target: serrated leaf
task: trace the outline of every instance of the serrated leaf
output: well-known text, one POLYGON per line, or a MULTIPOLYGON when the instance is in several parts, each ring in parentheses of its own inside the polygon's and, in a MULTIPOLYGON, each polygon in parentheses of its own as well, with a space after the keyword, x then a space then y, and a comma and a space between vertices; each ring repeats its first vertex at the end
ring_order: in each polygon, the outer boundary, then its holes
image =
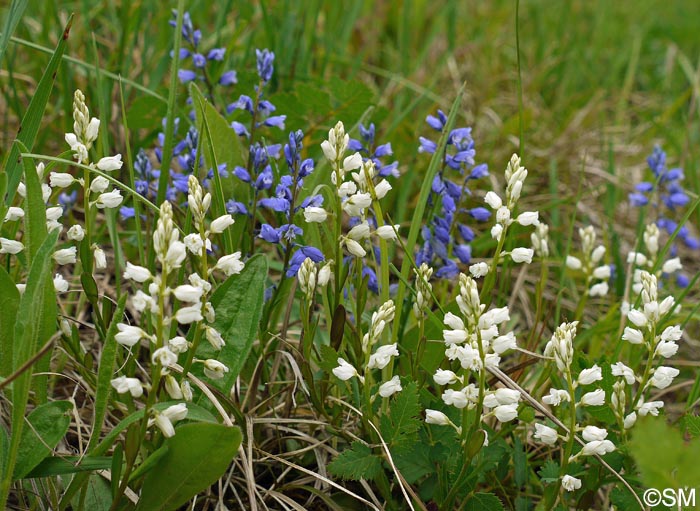
POLYGON ((470 496, 468 500, 462 508, 466 511, 503 511, 504 508, 499 498, 495 494, 489 493, 475 493, 470 496))
POLYGON ((18 452, 17 462, 14 469, 13 478, 18 479, 23 478, 43 460, 65 435, 70 425, 71 419, 69 412, 72 408, 72 404, 68 401, 54 401, 39 406, 30 413, 27 418, 28 425, 23 430, 18 452))
POLYGON ((691 437, 695 438, 700 437, 700 416, 686 415, 683 420, 684 425, 686 430, 691 437))
POLYGON ((177 427, 175 435, 164 442, 168 449, 167 453, 159 459, 154 468, 146 474, 136 511, 166 511, 176 509, 198 493, 206 489, 225 473, 236 454, 242 438, 239 428, 210 423, 193 423, 177 427))
POLYGON ((379 457, 372 454, 371 448, 360 442, 353 442, 350 448, 346 449, 341 453, 329 464, 328 468, 331 473, 346 480, 357 480, 364 479, 371 480, 378 476, 382 469, 381 461, 379 457))
POLYGON ((550 483, 558 481, 559 477, 560 466, 556 461, 549 459, 542 466, 538 472, 539 477, 543 483, 550 483))
POLYGON ((337 360, 339 357, 337 351, 328 345, 322 345, 320 348, 320 357, 319 364, 320 368, 330 374, 331 374, 332 369, 338 366, 337 360))
POLYGON ((416 383, 412 382, 405 386, 403 390, 394 396, 390 405, 389 416, 390 420, 389 424, 382 422, 382 434, 385 440, 390 446, 394 447, 407 442, 415 441, 417 431, 420 429, 421 423, 419 417, 421 410, 416 383))
POLYGON ((396 466, 409 484, 413 484, 423 477, 435 471, 435 466, 431 459, 430 453, 432 448, 427 443, 421 442, 415 442, 410 448, 391 453, 396 466))

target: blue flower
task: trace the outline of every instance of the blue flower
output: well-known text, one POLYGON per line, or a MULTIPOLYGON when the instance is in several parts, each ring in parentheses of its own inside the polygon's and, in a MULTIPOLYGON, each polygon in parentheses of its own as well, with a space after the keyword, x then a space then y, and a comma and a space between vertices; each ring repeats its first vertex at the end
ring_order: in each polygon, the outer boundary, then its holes
POLYGON ((272 76, 274 68, 273 65, 275 57, 273 53, 266 49, 261 50, 257 49, 256 50, 257 67, 258 75, 264 83, 268 83, 272 76))

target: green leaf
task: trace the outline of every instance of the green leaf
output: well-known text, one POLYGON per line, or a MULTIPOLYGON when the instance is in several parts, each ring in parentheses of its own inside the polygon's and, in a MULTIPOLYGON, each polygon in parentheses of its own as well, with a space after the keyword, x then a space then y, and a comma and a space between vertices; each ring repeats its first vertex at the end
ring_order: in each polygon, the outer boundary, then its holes
MULTIPOLYGON (((262 313, 265 285, 267 274, 267 259, 261 255, 256 255, 247 261, 244 270, 239 274, 230 276, 212 296, 211 302, 216 314, 216 320, 212 326, 220 332, 226 343, 218 355, 218 359, 228 367, 229 371, 221 382, 211 382, 226 390, 230 389, 245 364, 257 334, 259 324, 262 313)), ((217 358, 216 354, 209 344, 202 343, 198 357, 217 358)))
POLYGON ((560 466, 556 461, 549 459, 542 466, 538 472, 540 479, 543 483, 552 483, 558 481, 559 477, 560 466))
POLYGON ((372 480, 380 474, 382 469, 381 460, 378 456, 372 454, 371 448, 362 443, 357 441, 352 443, 351 447, 345 450, 341 453, 329 464, 328 468, 331 473, 346 480, 358 480, 363 479, 372 480))
POLYGON ((164 511, 176 509, 198 493, 206 489, 225 473, 236 454, 242 438, 239 428, 210 423, 194 423, 177 427, 175 435, 164 442, 169 450, 148 473, 144 480, 137 511, 164 511))
POLYGON ((106 481, 103 477, 96 474, 89 475, 88 483, 85 488, 85 496, 80 507, 80 496, 75 496, 72 501, 73 509, 83 509, 93 511, 109 511, 112 505, 113 501, 110 483, 106 481))
POLYGON ((118 302, 117 310, 109 326, 100 359, 97 377, 97 383, 95 396, 94 415, 92 432, 88 445, 88 452, 96 443, 102 428, 102 424, 106 413, 109 396, 112 390, 111 381, 114 371, 118 346, 115 337, 117 330, 117 326, 124 312, 128 295, 125 293, 118 302))
POLYGON ((504 509, 503 504, 497 496, 491 493, 475 493, 470 496, 468 500, 462 508, 466 511, 503 511, 504 509))
POLYGON ((689 435, 694 438, 700 437, 700 416, 690 415, 686 415, 683 419, 683 423, 686 430, 689 435))
MULTIPOLYGON (((21 122, 16 139, 31 149, 36 138, 53 85, 59 65, 62 59, 65 49, 73 18, 71 13, 58 44, 38 85, 32 96, 29 106, 21 122)), ((5 202, 8 206, 12 204, 21 176, 22 170, 19 161, 20 148, 15 144, 7 154, 2 167, 8 173, 8 188, 5 202)))
POLYGON ((700 473, 697 469, 697 461, 700 457, 700 439, 696 438, 688 442, 684 441, 679 430, 671 426, 667 425, 663 417, 645 417, 634 426, 630 443, 630 453, 635 460, 645 485, 650 488, 666 488, 695 487, 700 486, 700 473), (663 456, 658 455, 663 452, 663 456))
POLYGON ((45 458, 25 476, 27 478, 36 478, 70 474, 78 472, 86 472, 98 470, 109 470, 112 465, 112 457, 76 456, 53 456, 45 458))
POLYGON ((339 357, 337 351, 328 345, 322 345, 320 348, 320 354, 319 367, 323 370, 330 374, 333 369, 339 365, 337 361, 339 357))
POLYGON ((0 266, 0 310, 3 312, 0 315, 0 376, 7 376, 12 372, 13 352, 13 341, 14 329, 20 296, 19 292, 14 282, 7 272, 4 267, 0 266))
POLYGON ((65 435, 70 425, 71 419, 69 413, 73 405, 68 401, 54 401, 39 406, 31 412, 27 418, 28 425, 24 428, 19 446, 18 454, 13 476, 16 480, 24 477, 45 458, 65 435))
POLYGON ((417 436, 417 432, 420 428, 421 424, 419 417, 421 410, 416 383, 412 382, 405 386, 403 390, 395 395, 392 399, 389 412, 389 420, 382 420, 380 426, 382 435, 387 443, 394 448, 407 445, 416 441, 417 436))

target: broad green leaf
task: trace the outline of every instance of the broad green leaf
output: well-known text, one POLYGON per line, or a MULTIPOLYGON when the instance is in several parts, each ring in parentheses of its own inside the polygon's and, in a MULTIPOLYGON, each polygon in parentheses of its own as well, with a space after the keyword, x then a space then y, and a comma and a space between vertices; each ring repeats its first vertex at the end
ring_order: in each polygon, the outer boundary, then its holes
POLYGON ((335 458, 328 466, 329 471, 333 474, 347 480, 355 480, 364 479, 371 480, 378 476, 382 469, 381 460, 378 456, 374 455, 369 447, 360 442, 353 442, 350 448, 346 449, 335 458))
POLYGON ((3 312, 0 315, 0 376, 7 376, 12 372, 13 354, 13 342, 14 328, 18 306, 20 299, 20 294, 14 282, 5 269, 6 268, 0 266, 0 310, 3 312))
POLYGON ((70 412, 72 405, 69 401, 54 401, 39 406, 30 413, 27 418, 28 423, 24 428, 20 442, 17 460, 14 471, 14 479, 20 479, 24 477, 45 458, 64 436, 68 430, 71 421, 70 412))
POLYGON ((72 504, 74 509, 83 509, 93 511, 109 511, 113 501, 111 486, 109 482, 103 477, 93 473, 89 478, 85 490, 85 495, 81 508, 80 503, 81 496, 74 496, 72 504))
MULTIPOLYGON (((216 313, 216 320, 213 325, 221 334, 226 343, 218 355, 218 359, 228 367, 229 371, 221 382, 221 386, 226 390, 230 389, 246 361, 256 337, 262 312, 265 286, 267 275, 267 259, 261 255, 256 255, 247 261, 244 270, 239 274, 230 276, 214 294, 211 301, 216 313)), ((209 345, 202 343, 200 357, 217 358, 217 355, 209 345)))
POLYGON ((679 430, 667 424, 664 417, 649 417, 639 420, 632 431, 629 451, 636 462, 644 483, 648 488, 666 488, 695 487, 700 486, 700 473, 697 469, 697 461, 700 457, 700 439, 696 438, 688 442, 684 440, 679 430), (663 452, 663 456, 658 455, 663 452))
POLYGON ((99 470, 109 470, 112 465, 112 457, 74 456, 53 456, 45 458, 26 475, 27 478, 35 478, 71 474, 78 472, 87 472, 99 470))
POLYGON ((148 473, 144 480, 137 511, 164 511, 176 509, 198 493, 206 489, 225 473, 236 454, 242 438, 239 428, 210 423, 194 423, 177 427, 175 435, 164 442, 169 450, 148 473))
POLYGON ((462 509, 466 511, 503 511, 504 509, 503 504, 497 496, 491 493, 475 493, 470 496, 468 500, 462 509))
MULTIPOLYGON (((47 67, 33 95, 28 108, 23 118, 16 138, 31 150, 35 141, 56 76, 57 70, 64 53, 72 23, 73 15, 71 14, 47 67)), ((5 202, 8 206, 12 204, 22 173, 22 167, 18 162, 20 153, 19 146, 15 145, 7 154, 2 167, 8 173, 8 188, 5 202)))

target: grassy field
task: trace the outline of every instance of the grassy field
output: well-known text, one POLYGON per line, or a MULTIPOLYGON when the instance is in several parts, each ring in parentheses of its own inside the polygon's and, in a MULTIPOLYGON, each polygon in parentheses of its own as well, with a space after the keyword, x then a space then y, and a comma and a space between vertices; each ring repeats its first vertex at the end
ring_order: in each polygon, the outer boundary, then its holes
MULTIPOLYGON (((12 509, 92 506, 93 510, 133 509, 140 490, 142 509, 175 509, 189 501, 158 503, 154 494, 168 487, 148 468, 169 462, 162 445, 186 459, 184 441, 212 450, 194 426, 222 415, 224 424, 241 427, 243 442, 187 509, 622 509, 637 507, 645 487, 699 486, 696 477, 662 475, 689 466, 683 452, 698 453, 700 385, 696 275, 698 252, 673 238, 697 237, 700 224, 700 39, 697 35, 700 3, 686 0, 588 1, 312 1, 214 2, 82 1, 50 2, 29 0, 10 39, 0 34, 0 157, 11 185, 15 169, 7 156, 28 125, 39 129, 32 145, 14 149, 82 179, 77 205, 59 220, 85 225, 88 243, 80 241, 74 272, 59 268, 73 287, 37 334, 14 328, 14 316, 0 321, 0 332, 36 336, 30 358, 46 389, 32 387, 21 356, 0 366, 0 425, 16 434, 25 412, 59 400, 77 405, 55 452, 91 457, 99 468, 116 475, 111 484, 80 476, 62 480, 44 464, 49 478, 11 477, 15 461, 3 467, 0 496, 12 509), (549 225, 549 254, 536 253, 534 268, 522 271, 511 251, 530 245, 531 223, 523 219, 501 238, 479 225, 469 255, 489 268, 479 282, 481 304, 510 308, 508 322, 524 352, 507 359, 507 374, 538 403, 554 384, 571 387, 571 404, 556 413, 520 404, 520 423, 466 410, 447 414, 456 433, 445 433, 425 414, 441 402, 431 374, 449 367, 439 344, 448 313, 461 314, 455 298, 467 285, 456 276, 432 280, 427 317, 409 313, 421 289, 414 272, 425 230, 441 212, 435 180, 449 170, 443 161, 420 150, 419 136, 439 140, 425 117, 444 111, 446 126, 471 126, 477 163, 487 163, 490 175, 472 183, 457 215, 477 217, 488 189, 504 194, 503 170, 516 152, 529 172, 518 212, 533 210, 549 225), (147 267, 166 296, 167 275, 151 239, 157 220, 172 214, 178 230, 212 236, 215 254, 241 253, 247 268, 241 273, 190 255, 184 264, 214 283, 210 301, 227 335, 250 339, 225 385, 201 384, 189 417, 176 436, 149 434, 169 397, 167 365, 150 358, 145 333, 140 357, 113 353, 112 368, 99 362, 117 335, 118 311, 137 322, 143 310, 132 306, 134 288, 124 274, 127 261, 147 267), (243 94, 254 96, 257 89, 286 116, 282 132, 251 122, 251 139, 263 143, 287 143, 287 133, 302 129, 302 155, 290 175, 298 178, 303 157, 317 162, 298 192, 325 194, 342 170, 321 145, 339 120, 354 139, 370 121, 377 125, 374 146, 389 142, 400 173, 386 199, 375 194, 377 176, 369 188, 373 209, 341 221, 344 207, 335 192, 322 205, 330 212, 317 229, 304 222, 304 245, 318 247, 338 264, 325 292, 308 294, 293 267, 292 243, 263 244, 263 225, 293 224, 297 187, 290 193, 293 212, 254 209, 268 188, 247 191, 261 173, 239 138, 220 136, 232 120, 250 122, 243 108, 225 110, 243 94), (71 170, 64 135, 74 130, 75 89, 102 123, 88 162, 120 152, 126 164, 109 179, 134 189, 134 162, 140 148, 153 160, 177 151, 190 123, 199 129, 191 149, 209 167, 228 162, 228 175, 198 173, 214 196, 208 218, 225 217, 228 197, 254 206, 253 212, 220 231, 199 224, 185 193, 172 200, 174 212, 156 211, 165 196, 165 181, 155 178, 156 190, 130 220, 88 198, 94 164, 71 170), (632 435, 614 407, 602 405, 583 412, 572 403, 583 398, 573 374, 620 360, 640 371, 627 395, 629 412, 654 398, 666 401, 662 415, 670 423, 643 421, 632 435), (661 226, 660 249, 650 250, 648 222, 660 220, 661 209, 633 207, 628 197, 641 181, 654 182, 652 201, 660 199, 647 159, 657 145, 667 153, 667 168, 683 168, 684 202, 668 217, 687 226, 689 233, 661 226), (177 79, 171 51, 188 43, 175 29, 177 7, 186 10, 201 33, 200 49, 225 48, 224 57, 205 68, 215 76, 235 69, 238 83, 226 86, 195 80, 202 93, 177 79), (627 309, 646 302, 628 253, 648 253, 650 272, 659 276, 659 301, 669 293, 684 308, 662 314, 649 328, 649 354, 625 342, 627 309), (561 435, 561 450, 539 444, 528 431, 548 417, 550 427, 607 426, 618 449, 586 464, 571 436, 561 435), (560 323, 578 321, 577 354, 564 371, 539 356, 560 323), (686 332, 670 364, 681 372, 671 387, 653 378, 661 330, 676 323, 686 332), (382 310, 388 318, 373 342, 397 342, 403 359, 374 377, 364 332, 370 335, 382 310), (399 226, 399 241, 377 237, 376 251, 353 251, 349 227, 369 219, 373 234, 385 223, 399 226), (110 392, 109 377, 120 371, 147 381, 145 406, 110 392), (65 50, 41 119, 21 119, 43 90, 40 79, 63 44, 65 50), (666 277, 665 259, 678 255, 691 286, 678 286, 666 277), (403 392, 390 399, 369 389, 393 376, 402 375, 403 392), (274 72, 269 80, 256 73, 256 49, 274 52, 274 72), (607 249, 602 260, 581 246, 588 225, 607 249), (364 379, 335 370, 338 356, 367 367, 364 379), (657 468, 650 444, 655 435, 670 438, 657 468), (583 489, 551 484, 570 473, 582 479, 583 489), (99 276, 91 270, 102 245, 109 264, 99 276), (589 291, 598 278, 611 284, 599 298, 589 291), (352 258, 367 255, 375 283, 352 258), (121 426, 142 407, 154 414, 121 426), (396 316, 383 309, 391 297, 396 303, 396 316), (54 355, 41 363, 43 341, 54 355), (598 262, 613 268, 592 276, 598 262), (60 331, 55 317, 72 321, 60 331), (576 255, 585 273, 567 258, 576 255), (233 175, 234 163, 246 173, 233 175)), ((2 239, 23 239, 29 255, 11 259, 12 244, 2 245, 0 287, 10 285, 9 310, 31 310, 12 285, 27 281, 53 235, 27 220, 24 228, 2 224, 2 239)), ((194 351, 211 330, 167 318, 168 301, 153 309, 153 339, 181 333, 193 347, 178 368, 207 382, 215 369, 198 365, 216 351, 194 351)), ((479 407, 500 378, 482 368, 475 378, 479 407)), ((206 433, 234 445, 242 440, 223 427, 206 433)), ((600 379, 610 401, 616 374, 605 368, 600 379)), ((0 434, 0 454, 24 448, 0 434)), ((185 267, 174 266, 170 280, 185 283, 185 267)), ((17 197, 5 206, 41 207, 17 197)), ((38 299, 45 288, 27 284, 26 292, 38 299)), ((273 166, 276 185, 282 173, 284 156, 273 166)), ((11 7, 0 9, 0 24, 10 18, 11 7)), ((449 258, 459 253, 450 237, 449 258)), ((26 189, 41 187, 26 176, 26 189)))

